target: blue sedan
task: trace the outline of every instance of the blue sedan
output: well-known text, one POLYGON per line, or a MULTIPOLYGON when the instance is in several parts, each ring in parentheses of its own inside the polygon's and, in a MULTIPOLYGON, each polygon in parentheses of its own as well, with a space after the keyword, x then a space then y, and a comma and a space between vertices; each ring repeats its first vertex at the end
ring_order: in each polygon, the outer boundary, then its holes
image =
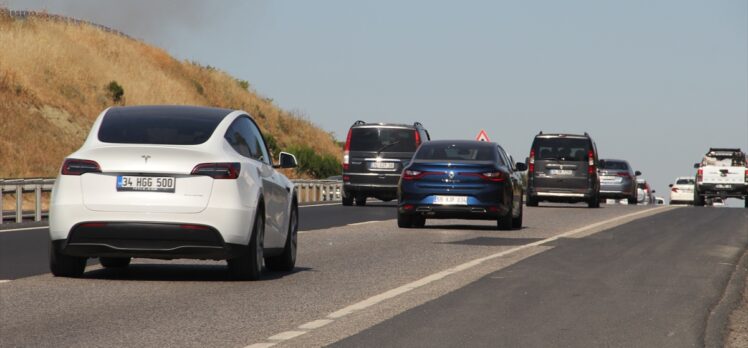
POLYGON ((526 168, 524 163, 514 163, 501 146, 491 142, 456 140, 444 140, 425 143, 417 150, 409 166, 404 170, 399 183, 398 198, 398 226, 404 228, 419 228, 425 226, 426 219, 471 219, 496 220, 498 229, 505 230, 522 227, 523 207, 523 192, 521 174, 526 168))

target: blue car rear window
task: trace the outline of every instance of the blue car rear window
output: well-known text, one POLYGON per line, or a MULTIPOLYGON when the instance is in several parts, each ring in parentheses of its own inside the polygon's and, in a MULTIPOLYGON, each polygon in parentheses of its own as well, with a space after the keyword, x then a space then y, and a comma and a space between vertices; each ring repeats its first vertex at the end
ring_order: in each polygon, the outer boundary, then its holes
POLYGON ((486 144, 472 143, 433 143, 429 142, 422 145, 415 156, 416 160, 434 160, 457 161, 497 161, 497 147, 486 144))

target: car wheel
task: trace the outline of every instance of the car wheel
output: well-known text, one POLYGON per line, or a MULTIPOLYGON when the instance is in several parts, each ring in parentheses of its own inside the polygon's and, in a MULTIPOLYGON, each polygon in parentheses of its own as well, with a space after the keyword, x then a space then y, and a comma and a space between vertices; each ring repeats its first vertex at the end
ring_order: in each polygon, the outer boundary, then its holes
POLYGON ((702 206, 702 208, 705 204, 705 198, 698 193, 698 191, 694 190, 694 200, 693 202, 694 206, 702 206))
POLYGON ((354 201, 354 199, 353 194, 348 191, 344 191, 342 195, 342 205, 347 206, 352 206, 354 201))
POLYGON ((77 278, 82 276, 85 270, 87 258, 83 257, 77 257, 66 255, 61 252, 50 243, 50 269, 53 275, 61 277, 70 277, 77 278))
POLYGON ((519 214, 518 217, 513 217, 512 220, 512 228, 515 229, 520 229, 522 228, 523 220, 523 205, 522 198, 520 198, 519 210, 519 214))
POLYGON ((596 196, 591 197, 589 201, 588 202, 588 207, 591 208, 599 208, 600 206, 600 199, 599 195, 594 195, 596 196))
POLYGON ((412 217, 412 227, 417 228, 421 228, 425 227, 426 219, 426 217, 422 215, 417 215, 412 217))
POLYGON ((123 268, 129 266, 131 259, 130 257, 100 257, 99 260, 101 265, 106 268, 123 268))
POLYGON ((628 205, 637 205, 637 198, 635 194, 633 197, 629 197, 627 200, 628 205))
POLYGON ((287 239, 283 251, 281 255, 266 258, 265 261, 267 268, 274 271, 281 271, 288 272, 294 269, 296 260, 298 236, 298 209, 295 203, 292 207, 289 218, 289 229, 287 239))
POLYGON ((239 280, 258 280, 262 273, 264 261, 264 239, 265 217, 264 211, 260 209, 257 214, 249 244, 239 257, 227 260, 230 275, 232 279, 239 280))
POLYGON ((413 216, 409 214, 401 213, 403 212, 398 212, 397 220, 398 226, 398 227, 403 228, 412 228, 413 226, 413 216))
POLYGON ((744 199, 744 207, 747 208, 748 208, 748 196, 745 196, 744 199))
POLYGON ((530 207, 536 207, 540 204, 539 203, 538 199, 530 195, 528 195, 526 205, 530 207))
POLYGON ((355 198, 355 202, 357 206, 365 206, 366 204, 367 197, 365 196, 359 196, 355 198))
POLYGON ((511 200, 507 203, 509 208, 507 213, 503 215, 500 215, 497 220, 497 228, 500 230, 511 230, 513 226, 513 203, 511 200))

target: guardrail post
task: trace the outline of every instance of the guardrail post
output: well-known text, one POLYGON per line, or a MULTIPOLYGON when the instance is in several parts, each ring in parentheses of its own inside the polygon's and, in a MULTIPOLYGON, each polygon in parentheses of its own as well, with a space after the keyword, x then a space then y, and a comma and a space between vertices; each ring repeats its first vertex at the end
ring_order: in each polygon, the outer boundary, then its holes
POLYGON ((306 184, 302 184, 303 189, 304 187, 305 195, 305 203, 309 202, 310 201, 309 197, 310 198, 309 186, 306 184))
POLYGON ((43 183, 41 182, 35 185, 35 221, 38 221, 37 222, 42 220, 42 187, 43 183))
POLYGON ((23 206, 23 185, 19 183, 16 187, 16 223, 19 223, 23 222, 22 210, 23 206))

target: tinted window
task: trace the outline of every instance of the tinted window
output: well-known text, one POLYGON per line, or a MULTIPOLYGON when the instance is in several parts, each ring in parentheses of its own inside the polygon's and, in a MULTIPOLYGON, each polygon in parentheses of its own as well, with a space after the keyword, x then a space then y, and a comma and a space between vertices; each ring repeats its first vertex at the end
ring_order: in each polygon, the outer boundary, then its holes
POLYGON ((147 114, 112 112, 104 116, 97 136, 101 142, 112 143, 139 144, 180 145, 194 145, 201 144, 208 140, 222 119, 217 117, 209 117, 197 114, 187 114, 183 115, 151 113, 147 114))
POLYGON ((436 143, 431 142, 423 144, 415 156, 416 160, 438 160, 461 161, 497 161, 497 150, 495 145, 472 143, 436 143))
POLYGON ((603 164, 602 169, 619 170, 628 170, 629 168, 627 163, 626 162, 618 161, 612 161, 606 160, 603 164))
POLYGON ((415 131, 411 129, 395 128, 361 127, 352 129, 350 148, 351 151, 376 151, 399 152, 412 152, 416 151, 415 131))
POLYGON ((567 138, 536 138, 534 143, 535 159, 540 160, 580 161, 587 161, 590 148, 590 143, 587 139, 567 138))
POLYGON ((678 179, 676 182, 677 185, 693 185, 694 183, 694 179, 678 179))
POLYGON ((228 143, 240 154, 244 156, 262 161, 267 163, 268 155, 259 132, 253 122, 248 117, 240 117, 235 120, 229 128, 224 136, 228 143))

